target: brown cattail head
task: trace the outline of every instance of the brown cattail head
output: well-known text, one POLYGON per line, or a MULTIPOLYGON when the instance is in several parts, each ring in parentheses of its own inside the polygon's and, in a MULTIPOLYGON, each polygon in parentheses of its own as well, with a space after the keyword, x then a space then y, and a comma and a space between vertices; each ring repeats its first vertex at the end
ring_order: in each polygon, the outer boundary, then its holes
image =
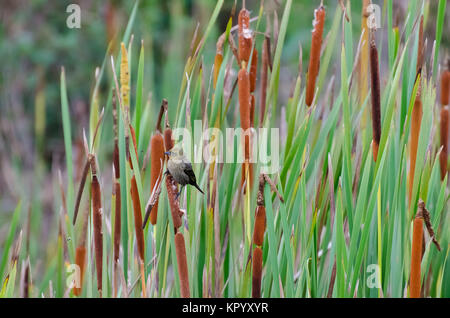
POLYGON ((102 213, 101 192, 100 185, 94 169, 91 168, 93 174, 91 186, 92 196, 92 206, 93 220, 94 238, 95 258, 96 262, 97 278, 97 287, 101 294, 102 286, 102 272, 103 250, 103 243, 102 220, 102 213))
POLYGON ((84 275, 84 271, 86 255, 86 249, 84 245, 82 246, 78 246, 76 249, 75 262, 79 269, 80 276, 79 277, 79 281, 75 282, 75 287, 73 288, 73 292, 75 296, 79 296, 81 294, 82 288, 82 284, 84 275))
POLYGON ((263 245, 265 229, 266 229, 266 214, 265 207, 263 206, 259 206, 259 205, 256 207, 255 220, 253 238, 253 243, 257 245, 257 246, 261 246, 263 245))
POLYGON ((256 48, 254 48, 251 62, 250 71, 250 92, 254 93, 256 86, 257 69, 258 59, 258 52, 256 48))
POLYGON ((450 70, 446 70, 442 72, 441 79, 441 105, 449 105, 450 97, 449 99, 450 93, 450 70))
MULTIPOLYGON (((152 136, 151 141, 151 164, 150 191, 153 192, 157 183, 161 183, 162 179, 162 171, 164 159, 164 140, 162 135, 160 132, 156 132, 154 136, 152 136)), ((157 221, 158 200, 156 202, 152 209, 150 213, 150 220, 151 224, 155 225, 157 221)))
POLYGON ((440 124, 440 128, 441 144, 443 148, 440 154, 440 161, 441 179, 443 180, 445 177, 447 173, 448 149, 448 145, 449 125, 450 117, 449 110, 449 106, 445 106, 441 109, 440 114, 441 121, 440 124))
POLYGON ((411 261, 410 284, 410 298, 420 298, 421 282, 421 270, 422 250, 423 228, 423 217, 419 214, 420 209, 414 220, 413 227, 412 249, 411 254, 411 261))
POLYGON ((378 53, 375 42, 374 35, 372 32, 371 36, 370 47, 370 63, 371 85, 372 112, 373 139, 373 148, 374 160, 377 161, 378 150, 381 134, 381 123, 380 100, 380 79, 379 68, 378 53))
POLYGON ((252 298, 260 298, 261 296, 261 291, 262 269, 262 250, 260 247, 256 247, 253 252, 252 265, 253 272, 252 273, 252 298))
POLYGON ((190 296, 188 269, 186 254, 185 243, 184 237, 182 233, 177 233, 175 236, 175 245, 176 253, 178 268, 178 272, 180 280, 180 294, 182 298, 189 298, 190 296))
POLYGON ((239 54, 239 58, 240 62, 244 61, 246 66, 248 63, 250 58, 252 46, 252 32, 250 28, 250 16, 249 11, 244 8, 239 12, 238 19, 238 38, 239 54))
POLYGON ((178 184, 176 182, 170 174, 167 174, 166 179, 165 177, 167 191, 173 222, 173 223, 175 230, 182 226, 182 217, 183 213, 181 211, 179 206, 179 202, 177 199, 178 188, 178 184))
POLYGON ((321 49, 323 32, 324 28, 325 18, 325 9, 322 5, 317 9, 315 10, 314 15, 315 17, 313 23, 314 28, 312 32, 312 40, 311 45, 310 58, 308 70, 307 83, 305 103, 310 107, 314 98, 316 78, 319 70, 321 49))
POLYGON ((133 207, 134 215, 135 227, 136 235, 136 239, 138 251, 141 262, 145 261, 144 255, 145 257, 145 251, 144 238, 142 224, 142 215, 139 195, 136 180, 134 174, 131 180, 131 195, 133 207))

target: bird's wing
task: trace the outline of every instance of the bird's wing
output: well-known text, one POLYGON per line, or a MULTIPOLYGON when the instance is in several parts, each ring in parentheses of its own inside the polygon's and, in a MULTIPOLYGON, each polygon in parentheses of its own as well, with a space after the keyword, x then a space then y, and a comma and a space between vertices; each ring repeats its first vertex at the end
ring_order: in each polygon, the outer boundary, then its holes
POLYGON ((189 177, 189 183, 192 184, 196 184, 196 177, 192 168, 192 167, 191 163, 187 162, 185 162, 184 166, 184 170, 185 174, 189 177))

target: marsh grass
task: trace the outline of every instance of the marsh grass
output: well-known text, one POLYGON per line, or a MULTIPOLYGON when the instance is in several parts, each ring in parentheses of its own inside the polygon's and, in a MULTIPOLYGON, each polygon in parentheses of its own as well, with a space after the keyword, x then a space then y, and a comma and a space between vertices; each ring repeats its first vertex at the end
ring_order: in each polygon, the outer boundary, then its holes
MULTIPOLYGON (((231 17, 225 30, 214 30, 223 2, 216 1, 208 23, 198 28, 187 58, 170 61, 182 65, 183 75, 162 84, 172 103, 165 112, 165 128, 154 130, 158 109, 151 98, 144 102, 149 86, 144 70, 150 66, 147 47, 140 41, 140 51, 131 39, 140 4, 136 1, 118 45, 110 47, 95 78, 88 124, 89 144, 86 151, 97 159, 89 160, 90 172, 75 171, 72 161, 73 131, 70 113, 70 76, 62 67, 60 81, 61 107, 66 165, 62 180, 65 203, 55 185, 55 204, 61 212, 57 234, 53 233, 49 245, 39 247, 45 256, 32 254, 18 244, 25 222, 25 197, 19 202, 9 221, 8 232, 2 246, 0 264, 0 297, 10 297, 28 294, 32 297, 252 297, 403 297, 420 292, 427 297, 449 297, 448 249, 450 236, 448 174, 441 176, 439 149, 437 88, 442 57, 440 45, 444 24, 446 0, 439 0, 437 21, 430 21, 426 14, 431 8, 429 2, 408 4, 406 19, 393 27, 393 1, 386 1, 380 37, 372 38, 378 50, 381 63, 387 64, 379 72, 379 92, 373 92, 361 79, 368 78, 370 51, 369 35, 354 34, 350 22, 355 10, 348 1, 327 12, 319 58, 320 66, 313 88, 314 103, 308 106, 311 96, 306 87, 303 53, 300 48, 299 72, 289 87, 280 78, 289 21, 295 17, 291 0, 282 1, 279 21, 262 6, 258 12, 250 11, 249 26, 253 31, 265 28, 265 33, 255 32, 250 53, 233 45, 242 38, 231 17), (229 128, 250 126, 250 116, 262 127, 277 127, 285 131, 285 140, 280 141, 280 169, 260 191, 246 168, 239 163, 192 163, 198 184, 209 191, 203 196, 187 187, 176 201, 177 186, 169 174, 165 179, 151 220, 142 231, 142 214, 162 169, 155 169, 156 159, 145 158, 155 150, 149 138, 162 135, 167 150, 173 146, 171 125, 192 130, 193 119, 201 119, 203 128, 229 128), (423 13, 425 26, 436 22, 436 39, 427 37, 428 43, 435 42, 433 55, 424 54, 422 70, 418 75, 419 18, 423 13), (414 234, 419 199, 423 201, 429 213, 429 222, 434 231, 432 236, 414 234), (84 264, 81 290, 63 285, 72 273, 68 269, 72 263, 84 264), (380 117, 374 130, 366 124, 371 104, 369 94, 378 98, 380 117), (260 73, 256 72, 256 85, 250 85, 247 62, 261 51, 260 73), (380 288, 372 288, 368 281, 372 264, 378 266, 380 288), (89 195, 75 197, 74 171, 87 178, 78 185, 89 195), (424 110, 419 127, 413 125, 418 93, 424 110), (81 222, 73 223, 80 205, 89 207, 81 222), (102 116, 97 105, 105 105, 105 111, 95 140, 96 124, 102 116), (216 42, 218 47, 210 61, 204 57, 216 42), (417 150, 413 152, 409 145, 412 135, 417 136, 417 150), (251 112, 250 86, 254 87, 255 109, 251 112), (442 250, 432 248, 432 239, 438 240, 442 250), (290 90, 285 106, 280 94, 290 90), (424 240, 424 250, 416 247, 418 239, 424 240), (246 175, 245 194, 241 186, 241 177, 246 175), (353 45, 353 38, 363 39, 357 47, 353 45), (411 161, 415 161, 413 175, 409 174, 411 161), (343 7, 348 12, 349 21, 343 18, 343 7), (120 69, 120 87, 115 69, 120 69), (421 255, 419 271, 417 253, 418 248, 421 255), (106 95, 99 94, 105 84, 106 95), (409 278, 414 277, 412 291, 409 278), (238 109, 245 102, 248 108, 238 109)), ((224 145, 224 151, 245 152, 240 142, 224 145)), ((255 163, 252 168, 256 176, 261 173, 261 163, 255 163)), ((196 150, 202 150, 205 144, 195 139, 196 150)), ((300 47, 310 48, 312 43, 304 41, 300 47)))

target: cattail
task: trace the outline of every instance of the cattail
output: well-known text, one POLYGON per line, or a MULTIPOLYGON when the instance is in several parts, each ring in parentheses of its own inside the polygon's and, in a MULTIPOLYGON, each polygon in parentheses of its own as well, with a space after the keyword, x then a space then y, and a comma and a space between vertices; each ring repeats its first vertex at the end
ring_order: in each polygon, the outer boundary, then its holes
POLYGON ((450 58, 448 61, 448 69, 443 71, 441 77, 441 102, 442 108, 440 114, 440 136, 441 146, 443 147, 442 151, 440 155, 440 161, 441 179, 443 180, 447 172, 448 148, 449 120, 450 121, 449 109, 450 81, 450 58))
MULTIPOLYGON (((120 90, 122 105, 123 107, 125 127, 129 126, 129 94, 130 88, 129 84, 130 80, 129 67, 127 53, 124 43, 122 41, 121 46, 121 53, 120 76, 120 90)), ((129 158, 129 136, 128 129, 125 129, 125 147, 128 160, 129 158)))
POLYGON ((410 298, 420 298, 421 282, 421 270, 422 250, 423 228, 423 222, 422 209, 423 205, 419 204, 419 207, 413 223, 413 234, 412 243, 411 258, 410 281, 410 298))
POLYGON ((259 180, 259 187, 257 197, 257 205, 255 213, 255 218, 253 238, 253 243, 258 246, 262 246, 263 245, 265 229, 266 229, 266 214, 265 207, 264 192, 265 178, 263 174, 261 174, 259 180))
POLYGON ((378 160, 377 159, 378 151, 380 141, 381 133, 381 124, 380 101, 380 77, 379 70, 378 53, 375 42, 374 35, 372 34, 372 38, 370 42, 370 63, 371 85, 372 114, 373 138, 373 144, 372 142, 374 161, 378 160))
POLYGON ((91 164, 92 180, 91 186, 93 222, 94 234, 94 243, 96 264, 97 274, 97 287, 101 296, 102 290, 102 272, 103 250, 103 243, 102 220, 102 215, 101 190, 96 171, 95 156, 92 156, 91 164))
MULTIPOLYGON (((129 93, 130 89, 129 84, 130 80, 129 67, 127 53, 127 51, 123 42, 121 44, 121 52, 120 75, 120 89, 122 102, 127 111, 130 104, 129 99, 129 93)), ((126 121, 127 125, 130 121, 126 121)))
POLYGON ((250 71, 250 92, 252 93, 255 91, 256 85, 257 70, 258 58, 258 52, 256 48, 254 48, 251 62, 250 71))
POLYGON ((260 76, 261 77, 260 84, 260 111, 259 126, 262 127, 264 119, 265 111, 266 107, 267 85, 268 76, 269 58, 269 37, 266 35, 263 42, 262 53, 262 60, 260 76))
POLYGON ((175 245, 178 268, 178 272, 180 281, 180 294, 182 298, 189 298, 190 296, 189 280, 188 273, 188 268, 186 255, 185 242, 184 237, 182 233, 177 233, 175 236, 175 245))
POLYGON ((238 35, 239 57, 240 63, 245 62, 245 65, 247 65, 249 61, 251 53, 252 45, 252 32, 250 28, 250 16, 249 11, 244 8, 239 12, 238 19, 238 35))
POLYGON ((253 252, 252 265, 252 298, 260 298, 261 296, 261 291, 262 269, 262 250, 260 247, 256 247, 253 252))
MULTIPOLYGON (((167 100, 164 99, 161 106, 158 118, 156 125, 156 130, 155 134, 151 137, 151 167, 150 188, 152 193, 157 185, 157 182, 161 183, 162 177, 162 167, 164 160, 164 140, 162 135, 161 124, 162 117, 164 113, 167 108, 167 100)), ((150 212, 150 220, 151 224, 155 225, 157 221, 158 203, 158 199, 150 212)))
POLYGON ((440 154, 440 164, 441 176, 441 180, 445 180, 444 179, 447 173, 448 148, 449 120, 450 122, 449 106, 443 106, 443 107, 440 112, 440 116, 441 120, 440 125, 440 131, 442 150, 440 154))
POLYGON ((183 213, 181 211, 179 206, 179 202, 177 199, 178 188, 178 184, 176 182, 170 174, 167 174, 165 179, 166 181, 166 185, 167 191, 172 217, 174 228, 177 229, 182 226, 182 217, 183 213))
POLYGON ((263 206, 257 206, 256 210, 255 223, 254 229, 253 240, 254 244, 261 246, 263 245, 265 229, 266 229, 266 214, 265 207, 263 206))
POLYGON ((422 116, 422 102, 420 98, 420 94, 418 93, 412 110, 411 119, 411 129, 410 152, 410 156, 409 179, 409 195, 410 201, 412 198, 412 193, 415 173, 415 169, 417 153, 418 143, 420 131, 422 116))
MULTIPOLYGON (((177 200, 178 188, 178 184, 170 174, 167 174, 165 178, 166 182, 166 186, 168 197, 170 207, 172 216, 173 224, 176 232, 178 228, 182 226, 182 213, 179 206, 179 201, 177 200)), ((174 147, 174 141, 172 138, 172 131, 170 127, 168 118, 167 107, 166 108, 165 126, 164 137, 165 149, 168 151, 174 147)), ((167 101, 163 99, 163 104, 167 105, 167 101)))
POLYGON ((310 107, 314 98, 316 78, 319 70, 323 30, 324 30, 325 16, 325 9, 322 5, 314 11, 315 18, 313 22, 312 40, 311 45, 309 66, 308 71, 307 83, 305 103, 310 107))
POLYGON ((441 104, 442 106, 447 105, 449 105, 450 97, 449 99, 450 93, 450 59, 449 62, 449 70, 446 70, 442 72, 441 79, 441 104))
POLYGON ((84 245, 82 247, 81 245, 76 248, 75 263, 79 268, 80 272, 79 281, 78 281, 73 289, 73 292, 75 296, 79 296, 81 294, 82 288, 81 289, 84 275, 84 271, 86 256, 86 249, 84 245))

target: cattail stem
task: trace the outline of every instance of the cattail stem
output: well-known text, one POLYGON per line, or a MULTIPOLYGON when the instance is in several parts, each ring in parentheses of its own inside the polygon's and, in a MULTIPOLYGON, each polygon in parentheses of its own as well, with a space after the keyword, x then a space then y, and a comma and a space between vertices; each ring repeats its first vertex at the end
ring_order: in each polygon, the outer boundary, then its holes
POLYGON ((186 255, 185 242, 184 237, 182 233, 176 233, 175 238, 175 245, 178 268, 178 272, 180 281, 180 294, 182 298, 189 298, 190 296, 189 280, 188 273, 188 268, 186 255))
POLYGON ((314 98, 315 90, 315 86, 316 78, 318 74, 320 62, 320 57, 322 41, 325 19, 325 9, 321 4, 320 7, 314 11, 314 16, 315 16, 313 24, 314 28, 312 32, 312 38, 309 64, 308 71, 306 92, 306 96, 305 101, 308 106, 311 106, 314 98))
POLYGON ((370 62, 371 84, 372 113, 373 139, 373 144, 372 142, 374 161, 378 160, 377 159, 379 146, 381 134, 381 123, 380 100, 380 79, 379 68, 378 53, 375 42, 374 35, 375 34, 371 34, 372 38, 370 42, 370 62))

